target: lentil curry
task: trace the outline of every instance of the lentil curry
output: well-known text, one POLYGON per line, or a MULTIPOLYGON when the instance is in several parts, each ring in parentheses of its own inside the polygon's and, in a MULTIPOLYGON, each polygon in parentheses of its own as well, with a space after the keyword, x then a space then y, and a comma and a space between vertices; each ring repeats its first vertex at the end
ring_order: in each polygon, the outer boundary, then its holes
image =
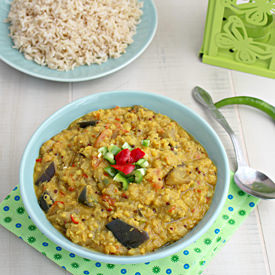
POLYGON ((121 255, 136 255, 151 252, 163 246, 177 241, 192 229, 202 218, 209 208, 214 192, 216 181, 216 167, 208 157, 205 149, 174 121, 164 115, 156 113, 140 106, 121 108, 103 109, 92 112, 72 122, 70 126, 43 144, 36 162, 34 170, 34 186, 39 203, 52 225, 69 239, 76 244, 108 254, 121 255), (124 158, 124 163, 119 163, 119 158, 124 158))

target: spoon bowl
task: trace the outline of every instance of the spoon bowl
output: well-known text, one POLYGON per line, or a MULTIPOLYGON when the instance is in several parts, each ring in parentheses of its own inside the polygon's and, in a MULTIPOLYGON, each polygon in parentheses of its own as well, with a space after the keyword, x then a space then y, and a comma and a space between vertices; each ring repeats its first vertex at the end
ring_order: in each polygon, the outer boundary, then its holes
POLYGON ((230 126, 220 111, 216 107, 213 102, 212 98, 208 92, 203 89, 199 87, 195 87, 192 92, 194 99, 198 102, 210 113, 213 118, 219 122, 229 135, 232 141, 234 147, 237 163, 237 171, 235 172, 234 179, 239 188, 251 195, 259 198, 266 199, 275 199, 275 183, 267 176, 261 172, 249 167, 245 159, 242 149, 238 140, 235 134, 230 126))
POLYGON ((247 193, 248 193, 256 197, 262 198, 265 199, 274 199, 275 197, 275 185, 273 181, 267 176, 263 173, 247 166, 241 166, 243 167, 239 167, 235 173, 234 178, 235 182, 239 187, 241 189, 247 193))

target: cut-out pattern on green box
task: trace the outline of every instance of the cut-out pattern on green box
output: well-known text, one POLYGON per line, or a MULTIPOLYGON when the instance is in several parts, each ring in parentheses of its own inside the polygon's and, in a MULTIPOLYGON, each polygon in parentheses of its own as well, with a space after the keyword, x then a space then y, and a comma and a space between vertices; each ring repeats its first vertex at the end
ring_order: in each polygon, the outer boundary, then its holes
POLYGON ((209 64, 246 72, 260 75, 268 77, 275 78, 275 15, 275 0, 209 0, 205 29, 204 39, 201 53, 202 61, 209 64))

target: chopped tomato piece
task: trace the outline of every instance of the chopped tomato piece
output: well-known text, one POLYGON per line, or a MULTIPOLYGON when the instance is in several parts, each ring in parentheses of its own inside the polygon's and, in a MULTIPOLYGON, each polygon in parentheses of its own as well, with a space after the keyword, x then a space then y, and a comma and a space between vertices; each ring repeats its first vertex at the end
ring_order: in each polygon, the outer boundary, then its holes
POLYGON ((115 165, 110 165, 114 168, 122 172, 126 175, 131 173, 134 170, 135 166, 131 164, 117 164, 115 165))
POLYGON ((116 155, 115 154, 115 159, 117 164, 123 164, 121 165, 129 163, 131 159, 131 152, 128 148, 126 149, 125 149, 121 151, 116 155))
POLYGON ((37 160, 36 158, 36 162, 42 162, 42 158, 38 158, 37 160))
POLYGON ((144 157, 143 156, 146 154, 139 148, 137 148, 131 151, 131 161, 129 162, 136 162, 140 159, 144 157))
POLYGON ((71 214, 71 219, 74 224, 78 224, 79 222, 74 219, 72 215, 71 214))

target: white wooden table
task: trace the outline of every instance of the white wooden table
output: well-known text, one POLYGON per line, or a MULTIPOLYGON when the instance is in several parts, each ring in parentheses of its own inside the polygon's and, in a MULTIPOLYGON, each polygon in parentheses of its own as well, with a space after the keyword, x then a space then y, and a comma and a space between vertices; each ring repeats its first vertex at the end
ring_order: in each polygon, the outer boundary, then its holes
MULTIPOLYGON (((201 85, 211 92, 215 100, 234 95, 249 95, 259 97, 275 105, 275 80, 265 78, 210 66, 201 63, 197 57, 202 41, 207 5, 207 1, 203 0, 191 1, 175 0, 171 1, 163 0, 158 0, 159 26, 156 36, 151 45, 141 57, 126 68, 110 76, 97 80, 74 84, 67 84, 51 82, 37 79, 16 71, 0 61, 0 173, 1 177, 0 194, 1 201, 18 182, 20 159, 24 149, 31 135, 42 122, 52 113, 72 100, 91 94, 112 90, 126 90, 131 89, 149 91, 168 96, 183 103, 196 111, 209 122, 218 133, 227 151, 232 166, 234 170, 234 153, 229 139, 220 126, 207 117, 191 97, 191 89, 196 85, 201 85)), ((204 274, 211 275, 275 275, 275 201, 262 201, 259 205, 227 244, 206 269, 204 274)), ((262 113, 245 107, 229 107, 222 110, 243 143, 249 163, 275 179, 275 124, 262 113)), ((30 274, 66 274, 66 272, 5 229, 0 226, 0 274, 7 275, 19 274, 23 275, 30 274)))

